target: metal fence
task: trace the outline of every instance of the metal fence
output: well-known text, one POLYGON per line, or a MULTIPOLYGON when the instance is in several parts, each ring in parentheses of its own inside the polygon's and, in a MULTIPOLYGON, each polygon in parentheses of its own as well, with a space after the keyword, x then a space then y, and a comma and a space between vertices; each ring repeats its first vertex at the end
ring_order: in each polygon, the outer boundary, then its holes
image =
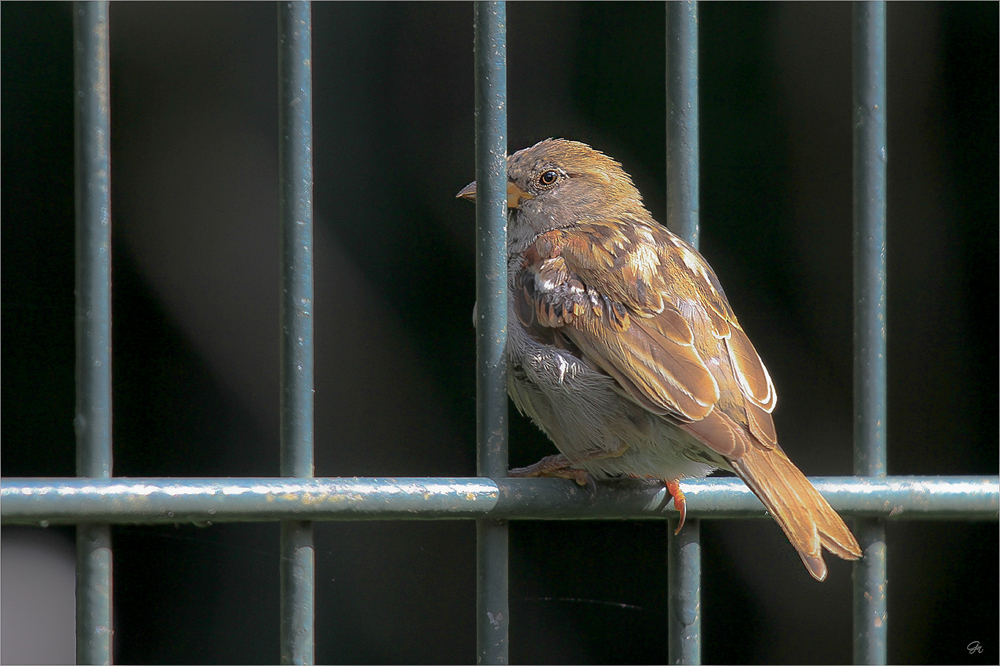
MULTIPOLYGON (((478 660, 483 663, 508 662, 507 527, 511 519, 676 519, 663 488, 635 480, 605 483, 594 498, 571 484, 552 480, 507 478, 505 333, 506 329, 506 23, 504 2, 475 3, 477 238, 479 319, 477 323, 478 478, 313 478, 313 433, 311 17, 309 3, 279 2, 281 281, 281 478, 116 478, 112 476, 111 427, 110 166, 108 3, 82 2, 75 5, 77 241, 77 474, 75 479, 2 479, 2 524, 77 524, 77 659, 82 663, 108 663, 112 656, 112 553, 109 524, 262 521, 281 521, 281 656, 284 663, 313 663, 315 562, 311 521, 476 519, 478 548, 478 660)), ((887 591, 885 524, 888 520, 997 520, 1000 494, 998 477, 890 477, 886 475, 886 296, 885 283, 886 203, 885 2, 854 4, 855 476, 813 479, 837 511, 851 518, 865 557, 854 565, 854 656, 856 663, 886 663, 887 591)), ((692 242, 698 242, 698 63, 696 2, 669 2, 667 11, 668 91, 668 225, 692 242)), ((673 663, 701 662, 700 520, 764 516, 763 506, 738 479, 713 478, 685 481, 689 519, 682 532, 669 540, 669 656, 673 663)))

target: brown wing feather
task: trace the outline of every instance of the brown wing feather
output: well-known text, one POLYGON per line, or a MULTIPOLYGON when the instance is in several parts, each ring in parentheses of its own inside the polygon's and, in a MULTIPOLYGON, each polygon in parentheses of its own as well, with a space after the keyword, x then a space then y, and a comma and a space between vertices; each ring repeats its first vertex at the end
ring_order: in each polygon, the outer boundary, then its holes
POLYGON ((753 402, 748 400, 744 404, 745 411, 747 419, 747 424, 756 441, 765 448, 771 449, 777 446, 777 438, 772 415, 753 402))
POLYGON ((744 456, 747 450, 754 448, 754 441, 745 430, 725 415, 722 411, 717 409, 702 420, 684 424, 683 428, 693 434, 705 445, 729 459, 738 459, 744 456))
MULTIPOLYGON (((753 444, 773 449, 777 437, 770 414, 777 398, 769 374, 738 322, 713 271, 695 250, 659 225, 632 219, 620 223, 592 221, 571 229, 557 230, 541 235, 535 245, 540 263, 558 262, 560 277, 571 276, 582 290, 593 293, 591 307, 575 310, 572 322, 564 320, 558 323, 572 326, 566 334, 606 372, 616 378, 630 396, 654 412, 671 414, 683 421, 703 420, 713 409, 721 409, 753 433, 753 444), (713 358, 726 364, 735 381, 719 381, 705 362, 713 358), (698 308, 681 310, 685 303, 703 304, 698 308)), ((709 447, 733 456, 743 448, 725 438, 719 442, 708 440, 709 447)))
POLYGON ((663 415, 667 414, 686 420, 700 420, 711 412, 719 397, 719 390, 716 381, 701 359, 693 343, 685 343, 668 337, 630 316, 623 322, 624 330, 611 332, 596 314, 586 313, 575 321, 575 327, 569 330, 568 335, 583 352, 604 371, 616 378, 631 396, 647 406, 652 405, 651 411, 663 415))
POLYGON ((589 290, 575 274, 568 270, 562 257, 542 258, 529 252, 516 295, 515 309, 522 324, 540 340, 547 341, 544 329, 557 328, 583 352, 590 361, 616 379, 627 393, 652 412, 689 420, 702 418, 711 411, 719 396, 718 386, 695 349, 692 332, 684 319, 673 309, 665 309, 650 322, 640 319, 623 306, 589 290))
POLYGON ((727 352, 735 371, 737 380, 744 396, 767 412, 772 412, 776 404, 776 394, 771 379, 767 370, 749 339, 739 325, 732 321, 733 325, 730 330, 730 335, 726 341, 727 352))

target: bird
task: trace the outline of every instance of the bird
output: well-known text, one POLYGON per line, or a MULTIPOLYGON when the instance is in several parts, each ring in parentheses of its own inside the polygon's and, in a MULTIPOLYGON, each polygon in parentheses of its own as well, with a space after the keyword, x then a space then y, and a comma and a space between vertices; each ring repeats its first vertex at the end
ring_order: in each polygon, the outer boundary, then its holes
MULTIPOLYGON (((595 479, 626 476, 663 480, 679 513, 678 533, 687 511, 681 480, 704 477, 718 469, 734 472, 762 502, 797 551, 810 575, 822 582, 828 574, 822 549, 846 560, 857 560, 863 553, 847 525, 778 445, 772 414, 778 398, 770 375, 736 316, 714 271, 696 249, 653 219, 632 180, 619 162, 583 143, 551 137, 507 157, 508 255, 508 392, 514 404, 550 438, 560 452, 509 475, 567 477, 585 485, 595 479)), ((456 197, 476 201, 475 181, 459 191, 456 197)))

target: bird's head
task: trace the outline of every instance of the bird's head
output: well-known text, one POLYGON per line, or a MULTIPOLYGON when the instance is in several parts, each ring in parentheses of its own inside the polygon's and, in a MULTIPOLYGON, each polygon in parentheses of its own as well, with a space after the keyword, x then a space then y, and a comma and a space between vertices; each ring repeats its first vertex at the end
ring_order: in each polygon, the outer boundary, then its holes
MULTIPOLYGON (((620 163, 583 143, 562 139, 549 138, 508 157, 507 203, 512 212, 511 226, 529 225, 535 234, 588 221, 619 217, 626 213, 639 214, 647 218, 640 194, 620 163)), ((456 195, 475 202, 477 185, 474 181, 456 195)))

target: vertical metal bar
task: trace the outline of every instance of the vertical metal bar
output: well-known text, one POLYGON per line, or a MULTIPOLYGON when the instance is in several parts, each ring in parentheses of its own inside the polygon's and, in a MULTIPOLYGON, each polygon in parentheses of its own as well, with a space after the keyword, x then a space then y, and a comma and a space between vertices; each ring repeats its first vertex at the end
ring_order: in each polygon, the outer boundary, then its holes
MULTIPOLYGON (((314 477, 314 453, 313 225, 312 111, 311 92, 311 7, 309 2, 278 2, 279 62, 279 152, 281 255, 281 396, 280 401, 281 475, 293 477, 314 477)), ((314 664, 315 558, 312 523, 305 521, 282 521, 280 579, 281 585, 281 662, 287 664, 314 664)))
MULTIPOLYGON (((668 121, 667 130, 667 226, 697 249, 699 242, 699 119, 698 96, 698 7, 695 1, 666 2, 666 55, 668 121)), ((668 554, 668 657, 671 664, 699 664, 701 660, 701 607, 700 602, 701 568, 700 527, 698 520, 688 520, 680 534, 674 537, 675 521, 669 521, 668 554)))
POLYGON ((701 571, 700 520, 688 521, 679 534, 674 536, 676 521, 672 520, 668 522, 668 559, 669 609, 668 630, 669 664, 701 664, 701 616, 700 595, 701 571))
MULTIPOLYGON (((87 477, 109 478, 112 470, 111 282, 110 153, 109 46, 108 2, 75 2, 74 10, 75 76, 76 336, 76 396, 77 475, 87 477)), ((95 664, 110 663, 113 655, 112 592, 112 556, 110 530, 107 524, 80 524, 77 528, 76 630, 78 663, 95 664)))
MULTIPOLYGON (((886 167, 886 8, 884 2, 854 2, 853 12, 854 164, 854 276, 855 318, 854 338, 855 474, 864 476, 886 477, 886 167)), ((886 549, 884 520, 859 519, 855 521, 855 531, 865 557, 854 564, 854 662, 860 664, 885 664, 887 659, 886 549)))
MULTIPOLYGON (((506 189, 507 182, 506 55, 506 18, 504 2, 480 1, 474 4, 476 167, 477 279, 477 467, 479 476, 499 478, 507 475, 507 369, 505 351, 507 332, 507 259, 506 230, 507 216, 506 189)), ((478 520, 477 525, 477 663, 508 664, 508 525, 503 520, 478 520)))
POLYGON ((698 88, 698 18, 697 1, 667 1, 666 38, 667 105, 668 113, 667 138, 667 226, 697 249, 699 245, 699 117, 698 88))

